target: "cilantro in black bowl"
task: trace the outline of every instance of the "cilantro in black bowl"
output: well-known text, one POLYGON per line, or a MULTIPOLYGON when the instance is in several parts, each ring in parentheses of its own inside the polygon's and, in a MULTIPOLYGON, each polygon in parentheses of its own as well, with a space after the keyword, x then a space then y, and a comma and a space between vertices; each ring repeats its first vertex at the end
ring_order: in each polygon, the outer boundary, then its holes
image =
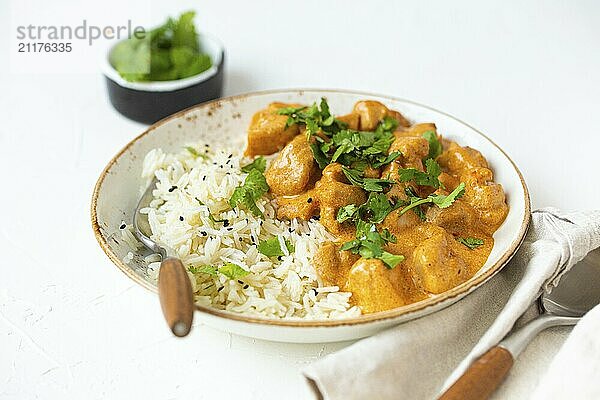
POLYGON ((218 40, 208 35, 198 33, 193 21, 196 12, 190 11, 182 14, 176 19, 170 18, 162 25, 148 31, 135 33, 133 37, 116 43, 108 52, 104 70, 110 101, 119 112, 129 118, 144 123, 153 123, 180 110, 221 96, 223 81, 224 48, 218 40))

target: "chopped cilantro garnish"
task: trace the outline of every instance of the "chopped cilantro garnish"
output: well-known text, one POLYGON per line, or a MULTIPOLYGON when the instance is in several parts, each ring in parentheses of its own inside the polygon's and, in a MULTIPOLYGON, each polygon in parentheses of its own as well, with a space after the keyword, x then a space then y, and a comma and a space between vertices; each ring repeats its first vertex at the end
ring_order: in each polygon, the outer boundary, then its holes
POLYGON ((266 168, 266 160, 263 156, 259 156, 251 163, 242 167, 241 166, 241 171, 244 172, 248 173, 252 170, 255 169, 262 173, 264 173, 266 168))
POLYGON ((285 126, 290 126, 294 124, 299 124, 301 123, 306 125, 306 133, 309 138, 321 131, 327 134, 332 134, 346 127, 346 125, 333 117, 330 113, 329 107, 325 98, 322 98, 319 106, 315 103, 309 107, 286 107, 278 110, 278 114, 289 116, 285 126))
POLYGON ((466 238, 460 237, 457 238, 458 241, 472 250, 484 244, 484 243, 483 239, 468 237, 466 238))
POLYGON ((441 173, 441 169, 438 163, 434 159, 430 158, 425 161, 426 167, 426 172, 420 171, 416 169, 412 168, 400 169, 398 172, 400 182, 405 182, 413 180, 417 185, 426 186, 430 186, 436 188, 443 187, 438 178, 441 173))
POLYGON ((227 263, 218 269, 219 273, 220 273, 233 280, 241 278, 249 274, 249 271, 244 270, 241 266, 233 263, 227 263))
POLYGON ((205 159, 208 157, 204 154, 202 154, 198 152, 195 148, 190 146, 186 146, 185 148, 194 158, 198 158, 199 157, 203 159, 205 159))
MULTIPOLYGON (((282 250, 280 242, 278 237, 274 237, 267 240, 261 241, 257 247, 259 252, 264 255, 268 257, 275 257, 284 255, 284 251, 282 250)), ((285 245, 289 253, 293 253, 295 249, 289 240, 285 240, 285 245)))
POLYGON ((449 195, 438 195, 434 194, 424 198, 415 197, 411 197, 410 204, 406 206, 399 211, 399 215, 402 215, 408 211, 417 207, 423 204, 432 203, 436 205, 440 208, 446 208, 453 204, 455 200, 463 196, 465 189, 465 184, 461 182, 449 195))
POLYGON ((342 171, 350 183, 354 185, 362 188, 367 191, 374 192, 381 192, 395 182, 389 179, 367 178, 363 177, 362 172, 356 169, 342 167, 342 171))
POLYGON ((377 231, 375 224, 367 222, 357 218, 356 223, 356 239, 350 241, 345 243, 341 246, 340 250, 345 251, 350 251, 354 254, 358 254, 365 258, 374 258, 382 260, 387 268, 393 268, 405 258, 402 256, 397 256, 383 250, 383 247, 389 242, 395 243, 396 239, 386 228, 381 233, 377 231))
POLYGON ((258 169, 252 168, 248 174, 243 185, 235 189, 229 201, 232 208, 242 205, 249 210, 256 216, 262 216, 263 214, 257 206, 256 201, 266 193, 269 191, 269 187, 263 174, 258 169))
POLYGON ((220 267, 210 266, 208 265, 197 267, 190 266, 188 269, 191 273, 196 274, 206 274, 216 276, 220 273, 228 278, 233 280, 238 279, 245 276, 249 274, 249 271, 244 270, 243 268, 238 265, 232 263, 228 263, 220 267))
POLYGON ((345 222, 345 221, 353 218, 358 209, 358 207, 354 204, 349 204, 339 209, 336 218, 337 221, 341 223, 345 222))
POLYGON ((118 42, 111 51, 109 55, 109 61, 124 79, 134 82, 141 81, 163 81, 180 79, 196 75, 211 68, 212 64, 211 57, 202 51, 202 47, 196 32, 194 21, 195 12, 189 11, 180 15, 178 19, 169 18, 163 25, 148 31, 135 33, 132 38, 118 42))
POLYGON ((325 168, 329 163, 336 162, 349 166, 361 162, 378 168, 391 162, 398 158, 402 153, 396 151, 388 154, 388 149, 395 138, 392 132, 398 127, 398 122, 390 117, 385 117, 374 132, 365 132, 348 129, 346 124, 336 119, 331 114, 327 102, 323 97, 318 107, 316 103, 309 107, 286 107, 278 110, 279 114, 288 116, 287 125, 298 124, 305 124, 308 138, 314 137, 314 142, 310 146, 315 160, 321 169, 325 168))
POLYGON ((442 146, 438 138, 437 134, 433 131, 427 131, 422 134, 422 137, 426 139, 429 143, 429 153, 426 158, 429 159, 434 159, 439 156, 442 152, 442 146))

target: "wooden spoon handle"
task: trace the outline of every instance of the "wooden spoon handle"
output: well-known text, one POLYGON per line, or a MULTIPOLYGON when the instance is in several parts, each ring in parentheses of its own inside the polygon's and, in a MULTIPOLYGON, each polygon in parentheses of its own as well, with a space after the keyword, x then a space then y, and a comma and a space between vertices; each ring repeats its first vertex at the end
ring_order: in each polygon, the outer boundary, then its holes
POLYGON ((494 391, 502 382, 513 364, 514 360, 512 354, 504 348, 499 346, 495 346, 489 350, 472 364, 469 368, 438 400, 481 400, 489 398, 494 391))
POLYGON ((178 259, 169 257, 163 260, 160 267, 158 283, 159 295, 162 310, 167 323, 174 335, 180 337, 186 336, 190 331, 192 325, 194 309, 194 304, 191 283, 182 262, 178 259))

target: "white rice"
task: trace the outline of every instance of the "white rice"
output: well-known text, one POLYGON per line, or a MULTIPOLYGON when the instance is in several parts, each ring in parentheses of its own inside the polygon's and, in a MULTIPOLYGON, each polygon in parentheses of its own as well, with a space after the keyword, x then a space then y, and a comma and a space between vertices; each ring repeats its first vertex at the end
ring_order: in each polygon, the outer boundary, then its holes
MULTIPOLYGON (((250 273, 238 280, 232 280, 221 274, 215 276, 201 273, 189 274, 198 304, 239 313, 274 318, 295 318, 312 319, 345 318, 360 315, 360 309, 349 304, 350 292, 340 292, 337 286, 324 287, 313 266, 313 258, 321 243, 334 239, 318 221, 281 221, 276 219, 276 203, 267 195, 257 201, 257 205, 264 214, 264 219, 242 209, 231 209, 228 201, 235 188, 243 184, 246 175, 239 166, 249 164, 252 160, 242 157, 238 150, 212 148, 201 142, 190 145, 203 155, 197 158, 184 148, 178 153, 168 155, 160 149, 151 150, 144 159, 142 176, 148 185, 154 177, 158 178, 157 188, 153 191, 154 199, 142 212, 148 214, 153 239, 167 249, 168 254, 180 258, 186 267, 221 266, 229 262, 238 265, 250 273), (257 243, 277 236, 285 256, 270 259, 257 251, 257 243), (217 220, 227 219, 230 225, 210 222, 209 213, 217 220), (284 244, 287 239, 295 248, 291 255, 284 244)), ((150 276, 157 278, 160 259, 156 254, 145 258, 150 276)), ((130 236, 123 232, 123 238, 129 243, 130 236)))

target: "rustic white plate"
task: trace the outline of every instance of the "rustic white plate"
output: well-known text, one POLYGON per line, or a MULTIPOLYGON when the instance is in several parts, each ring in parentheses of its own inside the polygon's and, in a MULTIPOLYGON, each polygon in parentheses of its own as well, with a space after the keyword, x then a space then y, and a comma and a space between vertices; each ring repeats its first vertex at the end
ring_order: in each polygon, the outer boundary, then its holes
POLYGON ((503 267, 517 250, 525 235, 530 217, 530 202, 527 187, 520 172, 512 160, 488 138, 469 125, 447 114, 407 100, 365 93, 333 90, 295 89, 252 93, 222 99, 202 104, 161 120, 125 146, 108 164, 100 176, 94 190, 91 208, 92 225, 99 244, 115 265, 136 282, 153 292, 157 292, 156 283, 147 275, 142 252, 135 255, 134 260, 127 264, 121 262, 130 249, 119 237, 119 227, 122 221, 130 222, 140 193, 142 160, 149 150, 159 147, 168 152, 177 151, 187 142, 204 140, 243 146, 248 125, 253 114, 273 101, 292 102, 309 104, 325 96, 332 109, 340 115, 349 112, 356 101, 366 99, 377 100, 400 112, 414 122, 434 122, 443 136, 480 150, 488 160, 495 174, 495 180, 504 186, 510 210, 506 220, 494 236, 495 244, 487 262, 476 275, 466 282, 446 292, 416 303, 386 311, 344 320, 318 321, 279 320, 251 317, 200 306, 195 320, 229 332, 264 339, 289 342, 324 342, 348 340, 368 336, 388 327, 420 317, 451 305, 482 285, 503 267))

